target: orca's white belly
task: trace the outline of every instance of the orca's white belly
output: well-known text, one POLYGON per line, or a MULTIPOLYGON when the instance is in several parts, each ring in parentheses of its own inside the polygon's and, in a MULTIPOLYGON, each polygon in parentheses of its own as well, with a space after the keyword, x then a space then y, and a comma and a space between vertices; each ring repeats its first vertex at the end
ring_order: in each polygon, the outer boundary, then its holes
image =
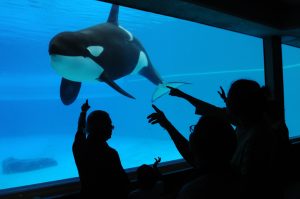
POLYGON ((51 56, 51 65, 53 68, 58 74, 66 79, 73 81, 80 82, 87 81, 91 81, 95 80, 100 77, 101 74, 103 73, 104 69, 91 59, 89 57, 77 56, 52 55, 51 56))

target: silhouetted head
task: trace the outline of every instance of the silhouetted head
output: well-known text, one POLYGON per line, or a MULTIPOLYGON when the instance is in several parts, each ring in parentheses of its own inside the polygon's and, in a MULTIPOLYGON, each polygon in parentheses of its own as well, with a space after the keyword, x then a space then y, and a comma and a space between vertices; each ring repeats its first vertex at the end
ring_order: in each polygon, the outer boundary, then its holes
POLYGON ((138 186, 142 189, 151 189, 155 184, 157 180, 157 176, 155 170, 151 166, 144 164, 139 167, 138 166, 137 172, 137 176, 138 186))
POLYGON ((195 166, 200 166, 204 163, 210 167, 221 167, 225 165, 229 165, 236 147, 236 135, 234 130, 230 123, 224 119, 219 117, 209 115, 205 115, 200 118, 198 122, 195 126, 189 138, 190 148, 195 161, 197 165, 195 166))
POLYGON ((101 110, 97 110, 90 113, 87 119, 87 123, 86 127, 87 131, 89 134, 89 136, 101 138, 99 139, 106 141, 111 137, 114 126, 112 124, 111 118, 107 112, 101 110))
POLYGON ((261 88, 257 82, 252 80, 241 79, 232 83, 228 93, 226 103, 229 114, 238 122, 245 121, 243 122, 254 121, 260 119, 262 115, 265 110, 266 104, 266 97, 265 88, 261 88))

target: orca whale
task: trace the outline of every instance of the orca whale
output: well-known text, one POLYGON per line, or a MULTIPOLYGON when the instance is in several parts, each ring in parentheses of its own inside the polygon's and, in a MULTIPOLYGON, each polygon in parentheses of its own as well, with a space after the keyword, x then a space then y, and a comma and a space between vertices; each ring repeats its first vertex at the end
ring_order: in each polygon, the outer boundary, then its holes
POLYGON ((120 93, 130 98, 135 98, 128 93, 113 81, 125 76, 138 73, 146 78, 151 82, 158 86, 152 97, 152 101, 169 92, 169 89, 165 86, 178 87, 184 84, 183 82, 175 82, 165 83, 152 65, 148 55, 141 43, 127 30, 118 24, 119 5, 112 5, 107 22, 74 32, 62 32, 53 37, 49 44, 49 52, 52 68, 61 76, 60 95, 61 101, 66 105, 72 104, 76 99, 80 90, 81 82, 90 81, 97 81, 105 83, 120 93))

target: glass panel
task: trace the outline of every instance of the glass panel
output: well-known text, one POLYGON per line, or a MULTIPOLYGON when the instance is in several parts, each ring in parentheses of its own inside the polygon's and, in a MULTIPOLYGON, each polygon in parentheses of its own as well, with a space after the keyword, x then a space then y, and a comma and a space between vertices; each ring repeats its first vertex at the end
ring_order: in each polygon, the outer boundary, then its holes
POLYGON ((283 63, 284 93, 285 115, 286 122, 289 129, 289 136, 292 137, 299 136, 300 134, 299 120, 297 114, 300 110, 299 101, 300 99, 298 94, 300 89, 299 79, 300 75, 300 49, 298 48, 285 45, 282 45, 283 63))
MULTIPOLYGON (((50 65, 50 59, 48 53, 48 45, 51 38, 59 32, 80 30, 97 24, 106 22, 111 5, 102 2, 73 0, 63 1, 11 1, 5 0, 0 2, 0 52, 1 56, 0 89, 0 130, 0 161, 5 165, 0 175, 1 182, 0 189, 20 186, 69 178, 78 176, 71 149, 81 105, 88 98, 91 106, 91 110, 102 109, 110 113, 115 128, 109 144, 119 152, 124 168, 131 168, 144 163, 148 164, 153 163, 155 157, 160 156, 164 162, 181 158, 168 135, 160 126, 148 124, 146 116, 154 111, 151 106, 151 97, 157 87, 146 78, 138 74, 125 76, 115 82, 127 92, 134 96, 135 100, 125 97, 103 82, 83 82, 79 95, 73 104, 66 106, 60 100, 59 93, 61 78, 50 65), (24 168, 14 168, 14 162, 24 166, 24 168), (36 166, 41 162, 41 167, 36 166)), ((262 40, 256 38, 173 18, 121 7, 119 15, 119 24, 128 30, 128 39, 132 35, 142 43, 156 71, 165 82, 184 82, 191 83, 179 87, 185 92, 219 106, 224 106, 217 92, 222 85, 226 92, 232 81, 242 77, 257 80, 260 84, 264 82, 263 67, 262 40)), ((154 101, 156 105, 163 110, 172 123, 188 138, 189 132, 189 126, 196 123, 198 117, 194 113, 194 108, 183 100, 165 95, 154 101)), ((92 48, 93 57, 100 53, 99 48, 92 48)))

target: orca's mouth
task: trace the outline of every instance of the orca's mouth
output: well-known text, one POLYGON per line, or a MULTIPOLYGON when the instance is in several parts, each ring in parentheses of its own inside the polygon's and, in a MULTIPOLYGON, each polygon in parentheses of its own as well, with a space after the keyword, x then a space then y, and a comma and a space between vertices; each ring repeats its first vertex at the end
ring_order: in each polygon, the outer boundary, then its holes
POLYGON ((49 55, 54 55, 71 56, 76 56, 89 57, 90 55, 90 53, 85 49, 86 50, 75 48, 69 48, 65 46, 61 46, 53 44, 54 45, 50 45, 49 48, 48 53, 49 51, 49 55))
POLYGON ((50 45, 48 50, 49 54, 49 55, 62 54, 58 51, 60 51, 56 45, 50 45))
POLYGON ((87 56, 88 52, 86 52, 87 50, 82 47, 77 41, 78 38, 73 35, 75 34, 71 33, 60 33, 52 39, 49 43, 49 47, 48 49, 49 55, 55 55, 53 54, 68 56, 87 56))
POLYGON ((65 45, 61 45, 56 43, 53 43, 49 45, 49 55, 57 55, 74 56, 78 56, 79 54, 77 50, 76 52, 74 48, 71 48, 65 45))

